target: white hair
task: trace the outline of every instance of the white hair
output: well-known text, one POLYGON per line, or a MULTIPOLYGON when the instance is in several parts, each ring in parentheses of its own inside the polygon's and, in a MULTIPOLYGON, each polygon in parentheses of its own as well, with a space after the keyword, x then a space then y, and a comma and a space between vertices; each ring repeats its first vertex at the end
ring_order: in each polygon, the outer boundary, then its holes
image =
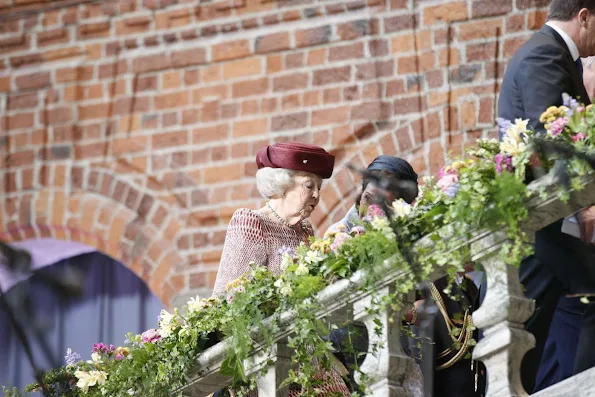
POLYGON ((256 181, 257 189, 264 198, 270 199, 276 197, 280 197, 284 195, 288 189, 292 188, 294 181, 295 171, 287 169, 265 167, 258 170, 256 174, 256 181))

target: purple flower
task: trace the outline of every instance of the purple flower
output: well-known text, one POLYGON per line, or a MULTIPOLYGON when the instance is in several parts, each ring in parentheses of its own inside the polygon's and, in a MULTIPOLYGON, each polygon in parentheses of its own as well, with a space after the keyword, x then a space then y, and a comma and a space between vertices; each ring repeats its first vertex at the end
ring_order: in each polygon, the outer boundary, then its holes
POLYGON ((355 236, 361 235, 365 233, 365 228, 361 226, 353 226, 355 227, 351 228, 351 234, 355 236))
POLYGON ((505 170, 511 173, 514 169, 512 165, 512 157, 508 155, 502 154, 497 154, 494 159, 495 165, 496 170, 498 174, 500 174, 505 170))
POLYGON ((557 119, 550 124, 550 126, 549 130, 552 136, 557 136, 561 133, 562 133, 569 121, 568 117, 563 117, 557 119))
POLYGON ((67 365, 71 365, 73 366, 83 358, 78 354, 79 353, 73 352, 69 347, 66 352, 66 354, 64 358, 67 365))
POLYGON ((149 329, 141 334, 141 338, 144 343, 155 343, 161 339, 161 335, 159 334, 158 330, 154 329, 149 329))
POLYGON ((294 258, 296 254, 294 249, 291 248, 286 246, 283 246, 277 250, 278 254, 282 256, 286 254, 287 255, 293 258, 294 258))
POLYGON ((115 360, 118 361, 122 360, 125 357, 121 354, 117 354, 115 357, 115 360))
MULTIPOLYGON (((579 102, 575 99, 566 93, 562 94, 563 101, 563 105, 567 107, 572 110, 579 106, 579 102)), ((569 116, 571 116, 573 112, 570 112, 569 116)))
POLYGON ((97 343, 93 344, 92 354, 93 353, 106 353, 108 349, 108 346, 101 342, 99 343, 97 343))
POLYGON ((498 125, 500 133, 500 135, 506 135, 506 133, 511 126, 512 124, 513 123, 509 120, 508 120, 501 118, 497 118, 496 121, 498 125))

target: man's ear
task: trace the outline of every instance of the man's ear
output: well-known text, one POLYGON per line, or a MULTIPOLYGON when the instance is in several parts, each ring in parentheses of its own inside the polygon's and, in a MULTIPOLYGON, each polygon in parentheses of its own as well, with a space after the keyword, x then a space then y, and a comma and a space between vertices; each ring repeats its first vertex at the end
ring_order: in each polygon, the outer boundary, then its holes
POLYGON ((595 21, 589 21, 589 18, 593 16, 590 11, 586 8, 582 8, 579 12, 577 16, 578 20, 582 27, 586 27, 588 23, 589 22, 593 23, 595 21))

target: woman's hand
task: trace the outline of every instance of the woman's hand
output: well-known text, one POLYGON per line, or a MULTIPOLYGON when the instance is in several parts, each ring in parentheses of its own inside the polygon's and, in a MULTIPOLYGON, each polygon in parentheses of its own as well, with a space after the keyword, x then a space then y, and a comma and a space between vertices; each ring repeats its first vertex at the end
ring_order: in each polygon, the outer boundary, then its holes
POLYGON ((425 301, 426 300, 422 299, 415 302, 414 302, 413 306, 410 310, 406 312, 403 318, 406 322, 412 325, 414 325, 419 326, 420 322, 419 316, 418 315, 418 311, 419 307, 423 305, 425 301))

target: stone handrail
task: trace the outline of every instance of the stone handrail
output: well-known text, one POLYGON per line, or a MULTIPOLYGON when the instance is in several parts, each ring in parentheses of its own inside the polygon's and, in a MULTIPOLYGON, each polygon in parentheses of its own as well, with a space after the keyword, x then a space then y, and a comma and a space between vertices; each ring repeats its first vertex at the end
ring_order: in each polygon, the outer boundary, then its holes
MULTIPOLYGON (((535 346, 534 336, 524 330, 524 323, 534 312, 534 302, 523 296, 517 268, 508 265, 497 255, 501 246, 507 241, 505 231, 496 233, 479 232, 467 243, 471 248, 472 260, 482 262, 487 275, 488 289, 483 304, 473 315, 474 324, 483 331, 484 336, 474 349, 473 357, 486 365, 489 385, 487 397, 508 396, 527 396, 520 380, 520 364, 525 353, 535 346)), ((410 394, 402 388, 403 374, 410 370, 414 361, 403 352, 399 336, 400 321, 391 321, 391 317, 400 319, 403 313, 382 313, 378 315, 368 314, 366 310, 370 305, 371 295, 359 289, 365 278, 365 273, 358 271, 349 279, 340 280, 321 291, 317 297, 324 309, 320 316, 328 317, 329 321, 340 324, 350 321, 359 321, 367 326, 370 344, 375 346, 375 352, 367 354, 360 370, 372 379, 369 390, 372 396, 406 396, 410 394), (379 319, 382 333, 377 334, 379 319)), ((281 314, 281 330, 276 336, 272 354, 265 354, 262 346, 256 346, 244 366, 248 374, 264 371, 258 381, 259 397, 286 397, 289 393, 287 387, 280 390, 279 386, 286 378, 291 367, 291 350, 287 345, 287 337, 291 335, 294 312, 290 311, 281 314)), ((535 231, 559 219, 595 202, 595 177, 583 178, 584 189, 573 194, 571 202, 563 203, 557 197, 554 191, 555 181, 548 175, 528 186, 531 191, 546 190, 546 198, 535 197, 529 201, 529 216, 522 227, 531 238, 535 231)), ((196 372, 191 375, 189 383, 179 390, 185 395, 193 397, 204 397, 231 384, 231 378, 219 374, 219 369, 230 344, 225 340, 203 352, 198 359, 196 372)), ((376 287, 376 297, 392 293, 394 283, 405 274, 402 270, 394 270, 390 259, 383 264, 390 270, 376 287)), ((565 381, 576 389, 581 385, 594 384, 595 369, 591 378, 591 370, 565 381)), ((555 386, 550 387, 552 395, 547 389, 536 395, 543 396, 560 395, 555 386)), ((405 303, 412 303, 411 294, 402 298, 405 303)), ((595 395, 595 391, 585 393, 584 389, 580 395, 595 395)), ((434 280, 442 276, 439 271, 435 273, 434 280)), ((427 245, 428 239, 418 243, 427 245)))

